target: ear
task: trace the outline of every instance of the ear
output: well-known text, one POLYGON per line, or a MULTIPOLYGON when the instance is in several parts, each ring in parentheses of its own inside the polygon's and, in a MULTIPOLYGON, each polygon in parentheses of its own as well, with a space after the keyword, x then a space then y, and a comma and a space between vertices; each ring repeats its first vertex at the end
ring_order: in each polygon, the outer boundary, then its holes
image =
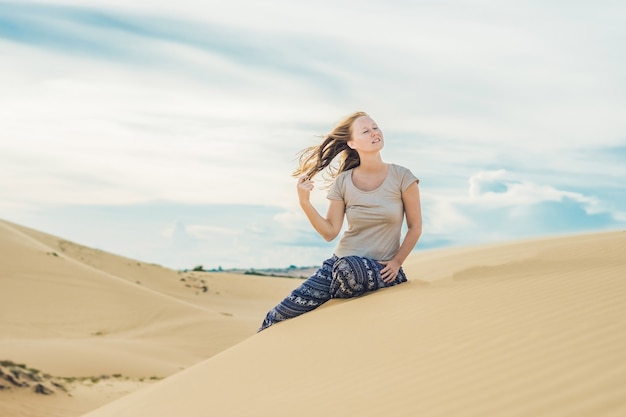
POLYGON ((352 142, 352 140, 348 140, 346 143, 347 145, 350 149, 354 149, 352 142))

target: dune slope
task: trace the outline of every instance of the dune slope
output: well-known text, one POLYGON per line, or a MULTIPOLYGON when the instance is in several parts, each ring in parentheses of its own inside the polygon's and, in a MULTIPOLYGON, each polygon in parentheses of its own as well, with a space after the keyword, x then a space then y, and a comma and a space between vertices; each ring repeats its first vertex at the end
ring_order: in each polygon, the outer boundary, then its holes
POLYGON ((271 416, 296 414, 300 416, 512 416, 618 416, 626 414, 626 232, 615 232, 414 254, 405 266, 412 282, 349 301, 332 301, 314 312, 277 325, 201 363, 85 415, 89 417, 187 416, 271 416))
POLYGON ((123 373, 130 376, 167 375, 223 349, 242 339, 243 330, 234 319, 146 287, 139 282, 131 282, 54 251, 39 241, 25 235, 5 224, 0 224, 5 233, 0 234, 0 251, 11 254, 0 264, 0 291, 4 299, 0 306, 0 353, 3 358, 24 362, 60 376, 80 376, 107 373, 123 373))
POLYGON ((27 377, 11 376, 6 367, 0 370, 0 415, 30 417, 45 415, 69 417, 78 415, 212 356, 254 334, 267 310, 275 303, 275 299, 298 284, 299 280, 190 272, 184 273, 126 258, 81 245, 5 221, 0 222, 0 360, 23 365, 29 369, 27 377), (45 382, 57 394, 46 396, 35 394, 33 388, 41 382, 32 379, 48 373, 66 386, 61 390, 45 382), (9 381, 17 378, 25 387, 19 387, 9 381))

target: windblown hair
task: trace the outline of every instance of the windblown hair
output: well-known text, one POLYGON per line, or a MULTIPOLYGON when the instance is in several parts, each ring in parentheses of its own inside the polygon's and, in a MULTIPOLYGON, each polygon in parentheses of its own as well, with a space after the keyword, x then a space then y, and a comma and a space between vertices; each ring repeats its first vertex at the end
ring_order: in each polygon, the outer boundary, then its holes
POLYGON ((344 119, 336 125, 330 133, 323 137, 323 141, 320 145, 309 147, 299 153, 299 167, 294 171, 293 176, 297 177, 304 175, 310 179, 322 171, 327 168, 330 179, 334 179, 339 173, 356 167, 360 165, 360 159, 357 151, 350 148, 347 143, 352 137, 352 125, 357 118, 369 115, 364 112, 355 112, 344 119))

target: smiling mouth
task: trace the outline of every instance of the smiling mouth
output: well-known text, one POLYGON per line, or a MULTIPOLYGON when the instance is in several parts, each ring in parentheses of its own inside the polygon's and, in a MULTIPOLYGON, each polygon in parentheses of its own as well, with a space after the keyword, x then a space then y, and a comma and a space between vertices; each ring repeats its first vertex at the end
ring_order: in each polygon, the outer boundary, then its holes
POLYGON ((371 143, 377 143, 381 141, 381 139, 376 139, 371 143))

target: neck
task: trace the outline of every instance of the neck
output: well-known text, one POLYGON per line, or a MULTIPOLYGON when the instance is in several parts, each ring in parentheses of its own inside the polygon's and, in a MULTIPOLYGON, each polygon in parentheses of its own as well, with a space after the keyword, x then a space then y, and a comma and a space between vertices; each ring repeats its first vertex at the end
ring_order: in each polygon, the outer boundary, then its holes
POLYGON ((363 172, 377 172, 386 167, 386 164, 382 160, 380 153, 368 155, 360 155, 360 161, 359 170, 363 172))

